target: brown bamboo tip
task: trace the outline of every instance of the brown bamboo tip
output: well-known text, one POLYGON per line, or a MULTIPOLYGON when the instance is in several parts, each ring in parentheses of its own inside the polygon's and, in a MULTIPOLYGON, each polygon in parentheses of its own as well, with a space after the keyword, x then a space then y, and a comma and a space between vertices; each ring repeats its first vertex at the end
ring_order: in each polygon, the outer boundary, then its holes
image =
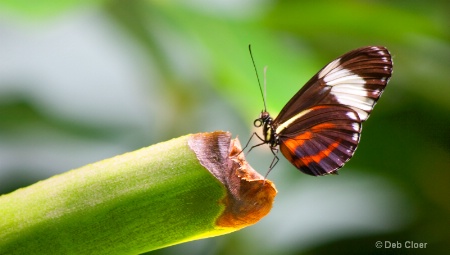
POLYGON ((218 218, 216 222, 217 227, 232 228, 239 229, 254 224, 270 212, 275 197, 277 192, 274 184, 270 180, 266 179, 252 168, 245 159, 245 157, 238 139, 231 139, 231 135, 229 132, 218 131, 210 133, 201 133, 192 135, 188 142, 190 147, 196 154, 201 164, 223 184, 227 192, 226 196, 220 201, 225 207, 224 211, 218 218))

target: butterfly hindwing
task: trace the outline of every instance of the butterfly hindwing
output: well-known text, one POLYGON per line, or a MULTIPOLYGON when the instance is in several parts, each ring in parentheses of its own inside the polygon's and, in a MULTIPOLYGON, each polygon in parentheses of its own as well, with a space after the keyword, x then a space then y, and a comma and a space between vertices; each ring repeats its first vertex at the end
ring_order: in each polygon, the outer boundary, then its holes
POLYGON ((285 129, 279 130, 280 149, 284 156, 295 166, 304 173, 312 175, 321 175, 333 173, 352 157, 359 141, 361 128, 360 120, 357 113, 349 108, 337 105, 322 105, 315 106, 307 110, 300 116, 286 126, 278 126, 285 129))

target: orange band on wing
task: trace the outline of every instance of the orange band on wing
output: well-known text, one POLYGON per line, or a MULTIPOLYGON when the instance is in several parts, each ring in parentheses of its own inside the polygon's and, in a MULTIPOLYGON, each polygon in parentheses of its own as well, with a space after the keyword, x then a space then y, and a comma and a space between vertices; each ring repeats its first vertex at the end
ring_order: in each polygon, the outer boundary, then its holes
POLYGON ((312 163, 319 163, 323 159, 327 157, 340 145, 340 141, 336 141, 328 146, 326 149, 320 151, 314 155, 305 155, 302 157, 296 153, 297 147, 304 145, 305 139, 309 139, 313 136, 311 132, 307 132, 298 136, 294 139, 289 139, 285 141, 281 144, 280 149, 284 156, 292 163, 298 168, 300 168, 303 166, 307 166, 312 163), (298 139, 298 138, 302 137, 302 140, 298 139))
MULTIPOLYGON (((293 158, 291 154, 296 154, 295 152, 298 147, 303 145, 306 141, 312 139, 315 133, 319 132, 325 129, 333 129, 336 125, 332 123, 322 123, 312 127, 311 131, 304 132, 295 137, 285 140, 280 148, 283 154, 289 161, 294 162, 293 158), (285 145, 289 151, 283 148, 285 145)), ((318 162, 324 157, 320 154, 323 152, 327 157, 336 146, 339 146, 334 143, 329 146, 326 150, 320 152, 316 155, 310 156, 306 158, 301 159, 306 165, 313 161, 318 162)), ((298 166, 297 161, 294 165, 298 166)), ((315 107, 318 108, 320 107, 315 107)))
POLYGON ((287 139, 284 143, 285 146, 289 148, 292 152, 296 152, 295 151, 298 146, 302 146, 305 141, 313 138, 313 133, 309 131, 300 134, 297 136, 293 138, 287 139))
POLYGON ((326 157, 328 157, 332 152, 332 151, 338 147, 340 143, 337 141, 328 146, 327 149, 321 151, 316 154, 317 155, 305 156, 298 159, 301 160, 304 165, 308 165, 313 162, 319 162, 326 157))

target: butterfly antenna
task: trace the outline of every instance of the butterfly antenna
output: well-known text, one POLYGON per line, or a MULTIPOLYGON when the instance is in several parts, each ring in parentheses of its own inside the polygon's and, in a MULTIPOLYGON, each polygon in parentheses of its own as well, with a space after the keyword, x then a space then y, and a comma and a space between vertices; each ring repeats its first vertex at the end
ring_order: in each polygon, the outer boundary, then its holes
MULTIPOLYGON (((264 87, 264 94, 260 83, 260 81, 258 73, 255 62, 253 56, 251 48, 251 44, 249 44, 249 51, 252 61, 255 71, 259 87, 263 100, 264 106, 264 111, 266 111, 266 107, 265 92, 265 86, 264 87)), ((264 81, 264 86, 265 84, 265 82, 264 81)), ((265 75, 265 70, 264 73, 265 75)))
POLYGON ((266 80, 266 75, 268 67, 266 65, 264 68, 264 98, 263 96, 264 100, 264 104, 265 110, 266 112, 266 107, 265 102, 267 98, 266 97, 267 93, 266 95, 266 82, 267 78, 266 80))

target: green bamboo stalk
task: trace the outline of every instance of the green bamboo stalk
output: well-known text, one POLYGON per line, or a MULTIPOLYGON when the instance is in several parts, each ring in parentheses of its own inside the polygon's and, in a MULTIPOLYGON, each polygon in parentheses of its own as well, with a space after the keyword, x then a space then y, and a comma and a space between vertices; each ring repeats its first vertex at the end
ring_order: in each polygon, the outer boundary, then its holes
POLYGON ((18 190, 0 197, 0 254, 138 254, 183 242, 220 235, 232 232, 255 223, 269 212, 276 192, 275 188, 269 180, 265 180, 248 165, 243 157, 238 140, 233 140, 228 132, 214 132, 188 135, 108 159, 67 172, 18 190))

